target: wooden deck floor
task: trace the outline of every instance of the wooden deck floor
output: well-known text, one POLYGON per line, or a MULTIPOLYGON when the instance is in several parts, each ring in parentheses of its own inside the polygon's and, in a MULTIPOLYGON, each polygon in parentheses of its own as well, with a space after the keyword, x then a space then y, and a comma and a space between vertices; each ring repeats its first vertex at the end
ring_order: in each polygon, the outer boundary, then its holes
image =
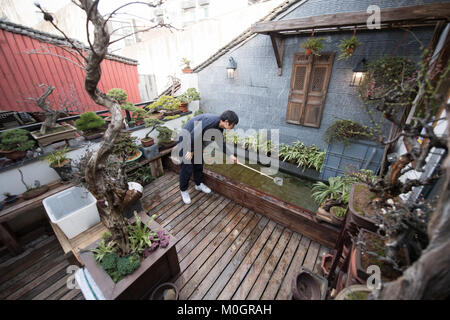
MULTIPOLYGON (((321 256, 329 251, 329 249, 262 216, 216 193, 206 194, 196 191, 192 183, 189 190, 192 200, 191 205, 185 205, 180 198, 178 184, 178 175, 169 172, 145 188, 142 200, 143 206, 149 215, 157 214, 156 220, 177 238, 176 247, 180 263, 181 273, 172 282, 176 283, 180 291, 180 299, 196 300, 201 299, 283 299, 289 299, 292 277, 302 265, 320 274, 321 256)), ((80 290, 67 290, 66 281, 69 276, 65 271, 70 262, 65 258, 57 240, 52 234, 39 237, 29 244, 29 253, 20 259, 8 260, 7 253, 0 257, 0 299, 83 299, 80 290)))

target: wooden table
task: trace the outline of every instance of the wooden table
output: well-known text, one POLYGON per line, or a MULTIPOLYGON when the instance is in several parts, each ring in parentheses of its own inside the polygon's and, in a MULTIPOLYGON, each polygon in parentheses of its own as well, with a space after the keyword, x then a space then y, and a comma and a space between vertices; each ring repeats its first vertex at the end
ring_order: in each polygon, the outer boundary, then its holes
POLYGON ((24 250, 20 245, 14 233, 9 226, 7 222, 31 210, 39 208, 43 206, 42 201, 46 198, 73 186, 75 185, 70 183, 64 184, 59 180, 48 184, 50 190, 39 196, 28 200, 24 200, 21 198, 14 203, 5 205, 3 209, 0 212, 0 239, 14 256, 20 253, 24 250))

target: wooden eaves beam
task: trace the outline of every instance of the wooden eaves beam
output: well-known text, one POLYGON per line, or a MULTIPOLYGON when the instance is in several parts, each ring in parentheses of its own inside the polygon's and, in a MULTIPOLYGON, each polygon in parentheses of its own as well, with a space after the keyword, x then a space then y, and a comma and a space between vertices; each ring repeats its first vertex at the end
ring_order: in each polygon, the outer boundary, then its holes
POLYGON ((278 68, 278 76, 281 76, 282 72, 282 65, 284 50, 284 36, 280 36, 279 34, 274 33, 270 33, 270 36, 275 56, 278 68))
MULTIPOLYGON (((277 32, 306 29, 331 28, 350 26, 366 25, 368 18, 373 14, 363 11, 359 12, 355 12, 332 14, 294 19, 274 21, 259 22, 251 26, 251 31, 255 33, 271 34, 277 32)), ((450 20, 450 3, 411 6, 398 8, 393 8, 381 9, 380 14, 382 24, 388 23, 439 20, 450 20)))

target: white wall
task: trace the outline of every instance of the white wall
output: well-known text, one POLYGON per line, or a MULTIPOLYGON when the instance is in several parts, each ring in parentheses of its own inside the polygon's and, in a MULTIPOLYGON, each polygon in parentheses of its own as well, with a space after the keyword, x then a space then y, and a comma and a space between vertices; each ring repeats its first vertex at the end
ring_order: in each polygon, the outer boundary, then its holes
MULTIPOLYGON (((60 179, 56 171, 49 167, 48 163, 44 160, 40 160, 29 163, 22 166, 20 168, 24 175, 24 180, 29 185, 33 185, 35 180, 39 180, 42 185, 56 181, 60 179)), ((3 193, 7 192, 19 195, 27 190, 20 180, 20 174, 17 168, 0 172, 0 202, 5 198, 3 193)), ((181 128, 181 122, 188 116, 185 116, 165 122, 165 126, 173 130, 177 128, 178 132, 181 128)), ((86 147, 78 149, 69 152, 68 155, 69 159, 77 160, 85 153, 86 147)), ((145 128, 131 132, 132 136, 138 137, 139 139, 145 136, 149 129, 145 128)), ((157 144, 157 137, 158 133, 155 129, 150 136, 154 138, 157 144)), ((94 150, 99 147, 99 143, 91 145, 91 149, 94 150)), ((191 106, 190 103, 189 108, 190 111, 195 111, 195 105, 191 106)))

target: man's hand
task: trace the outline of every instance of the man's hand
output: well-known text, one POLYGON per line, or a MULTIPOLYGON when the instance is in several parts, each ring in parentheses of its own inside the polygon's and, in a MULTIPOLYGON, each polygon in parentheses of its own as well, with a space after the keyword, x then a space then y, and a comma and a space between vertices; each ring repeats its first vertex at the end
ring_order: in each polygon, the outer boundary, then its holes
POLYGON ((187 160, 191 160, 193 156, 193 152, 187 152, 185 156, 186 161, 187 160))
POLYGON ((230 159, 232 160, 234 164, 236 164, 238 160, 237 157, 233 156, 235 155, 230 155, 230 159))

